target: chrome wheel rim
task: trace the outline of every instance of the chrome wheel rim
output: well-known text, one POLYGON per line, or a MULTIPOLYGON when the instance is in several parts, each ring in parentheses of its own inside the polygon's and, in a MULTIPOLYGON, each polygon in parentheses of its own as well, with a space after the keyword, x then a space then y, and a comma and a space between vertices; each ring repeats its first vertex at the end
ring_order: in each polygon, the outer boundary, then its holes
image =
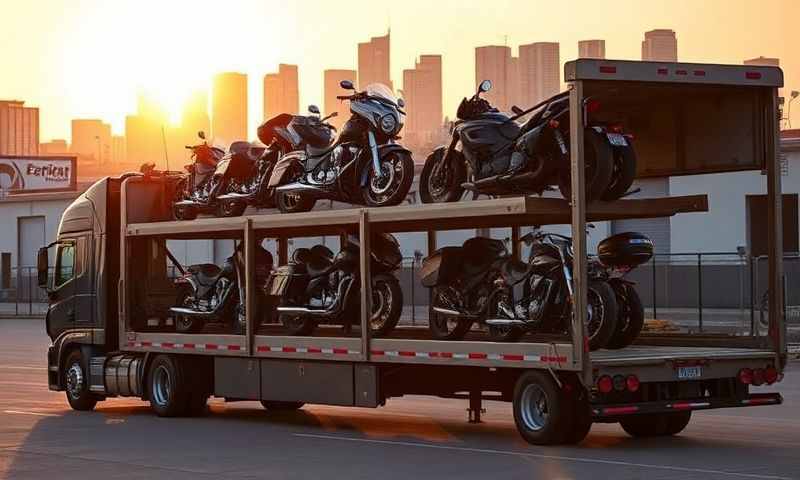
POLYGON ((153 373, 152 389, 153 399, 157 405, 162 406, 162 407, 167 405, 171 397, 172 386, 171 385, 171 377, 169 371, 164 365, 159 365, 153 373))
POLYGON ((594 289, 590 289, 587 293, 587 305, 586 326, 590 339, 594 338, 600 330, 605 314, 605 306, 602 298, 594 289))
POLYGON ((380 204, 384 202, 394 194, 400 187, 404 174, 401 160, 395 154, 386 161, 381 164, 381 170, 382 176, 377 176, 373 170, 370 174, 370 183, 369 190, 371 198, 376 204, 380 204))
POLYGON ((549 417, 549 408, 546 394, 541 386, 537 384, 529 384, 523 390, 520 401, 520 408, 521 418, 525 427, 532 431, 539 431, 546 427, 549 417))
POLYGON ((82 369, 78 362, 74 362, 69 368, 66 375, 66 389, 69 395, 74 399, 79 398, 83 391, 84 387, 84 378, 82 369))
POLYGON ((386 283, 382 281, 376 283, 372 289, 372 312, 370 320, 370 324, 373 331, 377 331, 385 325, 391 313, 392 297, 392 291, 386 283))

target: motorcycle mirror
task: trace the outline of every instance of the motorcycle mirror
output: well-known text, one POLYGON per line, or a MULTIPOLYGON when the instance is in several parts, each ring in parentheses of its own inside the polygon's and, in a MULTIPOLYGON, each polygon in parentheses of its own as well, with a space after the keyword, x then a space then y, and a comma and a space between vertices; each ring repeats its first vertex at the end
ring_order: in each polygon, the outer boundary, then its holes
POLYGON ((308 111, 313 114, 319 115, 320 113, 320 112, 319 108, 315 105, 312 104, 308 106, 308 111))
POLYGON ((405 106, 405 103, 403 99, 401 98, 399 98, 397 102, 399 107, 402 108, 406 107, 405 106))
POLYGON ((511 108, 512 112, 516 115, 521 115, 524 111, 519 107, 515 105, 514 104, 511 108))
POLYGON ((529 232, 520 238, 519 241, 527 245, 533 244, 534 236, 533 232, 529 232))
POLYGON ((205 140, 206 138, 204 131, 200 130, 199 132, 198 130, 198 137, 201 139, 205 140))
POLYGON ((595 227, 596 226, 592 223, 588 223, 587 222, 586 227, 590 229, 594 229, 595 227))
POLYGON ((479 92, 484 93, 485 93, 491 90, 492 86, 492 84, 491 80, 484 80, 480 83, 479 88, 479 92))
POLYGON ((351 80, 342 80, 340 83, 340 87, 347 90, 355 90, 355 88, 351 80))

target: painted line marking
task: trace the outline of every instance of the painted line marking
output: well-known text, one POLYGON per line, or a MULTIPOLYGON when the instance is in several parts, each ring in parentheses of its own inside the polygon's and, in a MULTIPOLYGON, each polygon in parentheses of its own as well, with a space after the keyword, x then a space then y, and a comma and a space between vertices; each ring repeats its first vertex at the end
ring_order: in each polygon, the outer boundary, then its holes
POLYGON ((8 414, 28 415, 37 416, 54 417, 60 415, 55 414, 36 412, 25 411, 13 410, 4 410, 3 413, 8 414))
POLYGON ((13 366, 7 365, 5 366, 0 366, 0 369, 10 369, 29 370, 47 370, 47 367, 29 366, 13 366))
POLYGON ((670 471, 720 475, 725 475, 733 477, 772 480, 791 480, 791 477, 742 473, 708 469, 628 462, 616 460, 593 459, 585 458, 507 451, 469 447, 462 447, 411 442, 367 439, 317 434, 292 433, 298 437, 380 444, 413 447, 460 451, 467 452, 505 455, 552 460, 611 465, 626 467, 646 468, 670 471))

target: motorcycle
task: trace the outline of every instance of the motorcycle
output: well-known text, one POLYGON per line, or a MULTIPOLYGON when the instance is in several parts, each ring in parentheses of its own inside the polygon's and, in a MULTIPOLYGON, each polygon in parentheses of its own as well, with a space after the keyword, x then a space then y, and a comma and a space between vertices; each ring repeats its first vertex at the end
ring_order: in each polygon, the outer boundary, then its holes
POLYGON ((380 84, 368 85, 364 91, 356 91, 351 81, 344 80, 340 84, 343 89, 355 91, 352 95, 336 96, 341 100, 349 100, 352 116, 345 124, 333 143, 322 147, 307 143, 304 149, 284 155, 275 168, 269 186, 276 189, 276 205, 282 213, 310 211, 318 199, 327 199, 371 206, 399 205, 406 197, 414 177, 414 165, 410 151, 395 142, 403 125, 405 115, 403 100, 395 97, 391 90, 380 84), (293 172, 293 176, 284 175, 288 171, 293 172))
POLYGON ((188 145, 184 148, 191 150, 192 163, 184 167, 187 174, 177 185, 172 205, 173 215, 177 220, 191 220, 197 217, 200 210, 207 204, 207 200, 217 188, 219 182, 215 181, 214 174, 220 163, 225 155, 225 151, 207 143, 204 131, 200 131, 197 136, 204 142, 192 146, 188 145))
MULTIPOLYGON (((246 325, 245 306, 245 293, 243 243, 241 241, 231 256, 226 259, 222 267, 210 263, 189 266, 184 269, 172 258, 173 263, 179 268, 181 274, 175 281, 177 292, 176 306, 169 308, 175 319, 175 328, 178 333, 198 333, 209 322, 223 322, 230 325, 234 333, 241 334, 245 332, 246 325)), ((258 284, 263 285, 268 278, 273 266, 273 256, 259 244, 255 249, 255 277, 258 284)), ((257 308, 264 309, 265 299, 260 295, 256 302, 257 308)), ((267 312, 257 311, 256 315, 267 312)))
MULTIPOLYGON (((432 289, 433 316, 428 324, 435 339, 450 340, 462 339, 476 321, 488 326, 490 338, 496 341, 515 341, 528 332, 568 334, 572 315, 572 257, 571 238, 551 233, 526 234, 521 240, 532 247, 528 263, 511 258, 502 241, 479 237, 469 239, 460 247, 445 247, 438 250, 424 261, 421 271, 423 285, 432 289)), ((616 330, 618 310, 615 294, 608 283, 590 278, 588 284, 588 300, 586 322, 589 347, 593 350, 605 347, 616 330)))
POLYGON ((644 324, 644 311, 641 299, 634 287, 635 283, 625 278, 630 271, 651 259, 654 251, 653 243, 648 237, 640 233, 632 232, 625 232, 608 237, 598 244, 598 256, 589 263, 588 273, 590 277, 607 282, 614 291, 619 309, 617 329, 606 347, 610 349, 620 349, 628 346, 639 336, 644 324))
POLYGON ((218 197, 220 202, 226 202, 235 206, 232 210, 234 214, 241 214, 249 204, 257 208, 273 208, 275 204, 275 185, 269 184, 276 166, 280 163, 276 176, 276 180, 278 184, 293 173, 287 169, 287 163, 279 160, 287 153, 297 150, 303 150, 307 144, 317 148, 327 147, 333 140, 335 128, 326 121, 331 118, 337 116, 338 111, 321 119, 318 107, 310 104, 308 116, 281 114, 266 121, 258 128, 257 133, 259 140, 268 146, 256 161, 252 162, 248 173, 240 176, 233 176, 228 183, 224 193, 218 197))
MULTIPOLYGON (((346 332, 350 331, 353 322, 359 325, 360 311, 360 262, 359 241, 350 236, 341 251, 334 256, 333 252, 323 245, 317 245, 310 249, 302 248, 295 250, 289 265, 280 267, 273 273, 266 287, 266 293, 278 303, 277 311, 280 321, 290 335, 309 335, 319 323, 343 324, 346 332)), ((372 298, 369 324, 373 336, 385 336, 396 327, 402 312, 403 302, 402 290, 398 279, 392 274, 402 263, 402 255, 396 239, 388 234, 373 235, 371 246, 371 284, 372 298)))
MULTIPOLYGON (((500 112, 479 95, 491 90, 491 81, 485 79, 471 99, 464 98, 459 106, 449 146, 436 148, 426 159, 420 178, 420 195, 423 203, 458 202, 466 189, 476 195, 541 194, 556 184, 565 198, 570 199, 569 110, 569 92, 562 92, 526 110, 513 106, 513 115, 500 112), (531 118, 521 124, 516 120, 533 112, 531 118)), ((585 179, 587 200, 614 200, 626 194, 635 177, 636 159, 629 135, 625 135, 617 125, 610 129, 596 122, 585 129, 585 179)), ((590 98, 583 104, 586 115, 599 110, 599 101, 590 98)))

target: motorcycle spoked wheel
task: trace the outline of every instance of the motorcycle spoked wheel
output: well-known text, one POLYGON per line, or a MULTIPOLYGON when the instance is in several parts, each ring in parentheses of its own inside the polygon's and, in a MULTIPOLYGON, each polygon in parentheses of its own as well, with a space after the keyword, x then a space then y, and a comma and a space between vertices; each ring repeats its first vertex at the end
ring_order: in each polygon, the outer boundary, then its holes
POLYGON ((237 217, 242 215, 247 208, 247 204, 241 200, 228 199, 219 201, 216 212, 218 217, 237 217))
POLYGON ((281 213, 295 213, 306 212, 312 210, 316 203, 316 199, 297 193, 276 192, 276 206, 281 213))
MULTIPOLYGON (((588 202, 600 199, 607 190, 612 178, 614 158, 611 146, 603 135, 591 128, 585 128, 584 133, 584 149, 585 183, 586 201, 588 202)), ((571 201, 571 174, 568 161, 565 168, 560 169, 557 175, 558 187, 563 197, 571 201)))
MULTIPOLYGON (((488 325, 488 331, 490 340, 498 342, 513 342, 517 341, 526 333, 524 329, 517 326, 510 326, 488 325)), ((488 318, 508 318, 505 314, 501 313, 497 306, 500 301, 504 300, 504 298, 498 298, 492 301, 492 304, 489 308, 488 318)))
MULTIPOLYGON (((429 328, 434 339, 441 340, 461 340, 469 331, 473 323, 472 319, 461 318, 442 314, 435 312, 431 312, 429 322, 429 328)), ((432 292, 433 306, 439 306, 449 308, 449 305, 442 300, 448 287, 434 287, 432 292)))
POLYGON ((618 305, 619 315, 617 327, 614 335, 607 345, 608 349, 618 349, 626 347, 633 343, 640 333, 644 324, 644 310, 640 297, 632 285, 621 283, 613 287, 615 292, 618 305))
POLYGON ((285 315, 283 314, 279 316, 279 320, 286 330, 287 334, 294 336, 306 336, 311 335, 317 324, 312 318, 298 315, 285 315))
POLYGON ((464 190, 461 184, 466 181, 467 175, 465 164, 462 154, 454 151, 452 157, 448 160, 448 164, 444 164, 447 147, 438 147, 426 159, 420 177, 420 184, 419 189, 421 201, 425 203, 437 203, 456 202, 463 196, 464 190))
MULTIPOLYGON (((204 322, 199 318, 194 318, 184 315, 174 315, 174 328, 177 333, 198 333, 204 328, 204 322)), ((184 307, 193 307, 193 302, 191 301, 192 289, 187 285, 179 285, 176 301, 176 305, 184 307)))
POLYGON ((197 218, 198 214, 198 210, 196 207, 188 205, 173 205, 173 216, 176 220, 183 221, 193 220, 197 218))
POLYGON ((382 337, 388 335, 396 326, 402 314, 403 302, 402 289, 397 278, 391 275, 385 274, 379 274, 374 277, 371 283, 372 300, 371 307, 370 328, 373 336, 378 337, 382 337))
POLYGON ((377 176, 371 166, 367 167, 369 171, 366 188, 361 189, 364 204, 371 207, 391 206, 400 205, 406 198, 414 178, 414 163, 410 155, 404 152, 391 152, 381 160, 382 177, 377 176))
POLYGON ((617 324, 619 317, 618 305, 616 299, 616 295, 610 285, 606 281, 589 280, 587 292, 587 304, 586 327, 590 351, 607 347, 617 330, 617 324))
POLYGON ((628 138, 628 147, 617 146, 613 147, 613 168, 611 181, 606 191, 600 198, 606 201, 617 200, 626 194, 635 180, 637 160, 635 151, 628 138))

